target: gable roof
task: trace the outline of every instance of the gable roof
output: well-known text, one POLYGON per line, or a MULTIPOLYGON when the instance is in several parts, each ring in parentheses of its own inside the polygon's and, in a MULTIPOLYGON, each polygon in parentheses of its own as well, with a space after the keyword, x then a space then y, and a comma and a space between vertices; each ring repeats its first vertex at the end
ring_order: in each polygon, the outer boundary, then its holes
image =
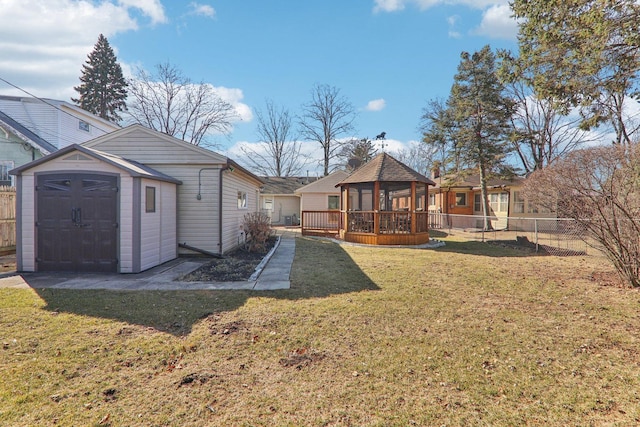
POLYGON ((4 128, 19 137, 33 147, 41 151, 44 156, 57 150, 57 147, 45 140, 0 110, 0 127, 4 128))
POLYGON ((182 185, 181 181, 167 175, 135 161, 126 159, 112 154, 89 148, 77 144, 73 144, 57 151, 49 155, 26 164, 9 171, 11 175, 19 175, 28 170, 39 165, 67 155, 77 151, 90 157, 109 164, 127 172, 134 177, 148 178, 182 185))
POLYGON ((336 186, 345 184, 375 182, 420 182, 435 186, 435 182, 407 166, 386 153, 381 153, 370 161, 354 171, 352 174, 336 185, 336 186))
MULTIPOLYGON (((471 189, 475 190, 480 189, 480 177, 478 173, 462 176, 450 175, 445 176, 439 179, 434 188, 435 189, 471 189)), ((515 176, 509 179, 507 178, 491 178, 487 180, 487 189, 507 187, 517 185, 521 185, 523 178, 521 177, 515 176)))
POLYGON ((336 188, 337 184, 343 180, 348 177, 349 173, 342 170, 338 170, 316 181, 299 188, 296 191, 297 194, 308 193, 337 193, 336 188))
POLYGON ((281 195, 294 195, 295 192, 309 182, 310 179, 314 179, 316 178, 298 177, 273 177, 267 176, 261 178, 264 184, 261 192, 262 194, 281 195))

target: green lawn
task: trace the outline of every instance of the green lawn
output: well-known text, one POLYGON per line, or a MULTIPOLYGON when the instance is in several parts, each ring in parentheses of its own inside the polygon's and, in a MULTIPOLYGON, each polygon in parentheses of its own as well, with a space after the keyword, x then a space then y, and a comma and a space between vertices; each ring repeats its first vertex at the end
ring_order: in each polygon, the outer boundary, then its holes
POLYGON ((20 426, 85 425, 136 426, 201 426, 220 425, 275 426, 546 425, 632 425, 640 422, 640 296, 637 291, 617 286, 603 257, 551 257, 445 237, 448 246, 433 250, 342 246, 317 239, 297 238, 291 290, 272 292, 224 291, 172 292, 128 292, 0 289, 0 425, 20 426))

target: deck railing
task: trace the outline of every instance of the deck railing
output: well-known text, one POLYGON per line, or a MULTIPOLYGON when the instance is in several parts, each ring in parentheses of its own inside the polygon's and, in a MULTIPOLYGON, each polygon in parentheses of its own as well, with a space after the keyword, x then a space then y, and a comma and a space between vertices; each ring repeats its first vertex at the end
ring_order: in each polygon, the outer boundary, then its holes
MULTIPOLYGON (((428 212, 388 211, 379 212, 371 211, 348 211, 346 215, 347 232, 354 233, 385 234, 412 234, 412 223, 415 222, 415 233, 424 233, 428 231, 428 212), (377 222, 378 228, 374 228, 377 222)), ((346 212, 332 211, 302 211, 302 234, 337 234, 341 228, 341 219, 346 212)))

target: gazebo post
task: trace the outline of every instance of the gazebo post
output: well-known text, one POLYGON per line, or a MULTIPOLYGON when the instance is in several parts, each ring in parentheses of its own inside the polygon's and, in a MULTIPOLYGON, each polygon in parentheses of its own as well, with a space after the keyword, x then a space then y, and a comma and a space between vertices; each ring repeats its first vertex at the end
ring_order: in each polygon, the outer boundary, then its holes
POLYGON ((411 192, 410 205, 411 225, 410 230, 411 234, 416 234, 416 202, 417 192, 416 190, 417 186, 414 180, 411 184, 411 192))
POLYGON ((374 184, 373 205, 374 211, 374 234, 379 235, 380 233, 380 185, 379 181, 375 181, 374 184))

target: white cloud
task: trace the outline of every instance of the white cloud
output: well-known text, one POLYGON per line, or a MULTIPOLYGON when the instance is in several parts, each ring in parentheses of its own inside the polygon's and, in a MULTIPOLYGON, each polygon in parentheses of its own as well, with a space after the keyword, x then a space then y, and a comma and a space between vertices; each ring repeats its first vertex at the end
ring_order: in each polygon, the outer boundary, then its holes
POLYGON ((381 99, 370 100, 365 108, 366 111, 380 111, 384 109, 386 105, 386 101, 384 99, 380 98, 381 99))
POLYGON ((216 13, 214 8, 212 6, 204 4, 200 4, 192 1, 189 5, 190 10, 190 14, 198 15, 210 18, 214 18, 216 13))
POLYGON ((240 121, 249 122, 253 120, 253 114, 251 109, 248 105, 241 102, 244 97, 243 90, 236 88, 216 87, 212 86, 212 88, 217 95, 223 100, 232 105, 235 109, 240 121))
POLYGON ((484 9, 487 7, 497 5, 508 5, 509 0, 374 0, 374 12, 393 12, 403 10, 408 5, 413 5, 417 7, 421 10, 425 10, 438 5, 462 5, 477 9, 484 9))
MULTIPOLYGON (((82 66, 97 40, 98 34, 103 33, 107 38, 119 33, 138 30, 139 26, 139 15, 148 18, 152 24, 167 22, 160 0, 113 0, 97 2, 82 0, 22 0, 20 1, 2 1, 0 9, 0 58, 0 77, 28 91, 37 96, 61 99, 68 99, 75 94, 72 87, 78 84, 78 76, 82 66)), ((4 94, 25 94, 2 84, 0 90, 4 94)))
POLYGON ((512 11, 508 5, 494 5, 483 12, 482 22, 472 33, 474 34, 487 36, 487 37, 513 40, 517 39, 518 29, 517 21, 512 16, 512 11))
POLYGON ((448 34, 450 38, 455 38, 457 39, 462 37, 461 33, 459 32, 455 29, 460 18, 458 15, 453 15, 447 18, 447 22, 449 26, 449 29, 448 34))
POLYGON ((135 8, 140 10, 144 15, 150 18, 153 24, 157 24, 166 23, 168 20, 164 12, 164 9, 160 1, 161 0, 118 0, 118 4, 122 6, 127 9, 131 8, 135 8))

